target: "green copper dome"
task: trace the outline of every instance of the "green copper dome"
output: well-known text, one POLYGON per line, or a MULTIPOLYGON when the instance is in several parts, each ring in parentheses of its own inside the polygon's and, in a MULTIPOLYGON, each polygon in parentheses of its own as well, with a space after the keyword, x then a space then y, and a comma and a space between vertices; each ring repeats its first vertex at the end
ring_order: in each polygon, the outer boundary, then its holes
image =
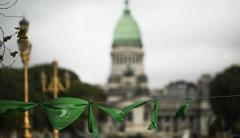
POLYGON ((141 36, 139 28, 136 22, 132 16, 131 15, 130 11, 128 7, 128 1, 126 1, 126 8, 125 6, 124 12, 122 16, 118 22, 115 28, 114 34, 113 47, 122 46, 131 46, 142 47, 141 40, 141 36))

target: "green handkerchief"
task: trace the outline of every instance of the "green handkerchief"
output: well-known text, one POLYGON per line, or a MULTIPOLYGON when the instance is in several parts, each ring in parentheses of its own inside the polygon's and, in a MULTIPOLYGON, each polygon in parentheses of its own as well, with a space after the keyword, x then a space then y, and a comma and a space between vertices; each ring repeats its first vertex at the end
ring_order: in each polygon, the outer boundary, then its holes
POLYGON ((27 111, 33 108, 39 104, 33 103, 26 103, 22 101, 6 100, 1 100, 0 103, 0 114, 16 113, 23 112, 27 111))
POLYGON ((54 99, 44 103, 43 106, 45 110, 47 113, 48 118, 50 122, 54 129, 61 130, 63 129, 69 125, 79 117, 85 109, 85 108, 88 104, 88 102, 84 100, 76 98, 63 97, 61 98, 54 99))

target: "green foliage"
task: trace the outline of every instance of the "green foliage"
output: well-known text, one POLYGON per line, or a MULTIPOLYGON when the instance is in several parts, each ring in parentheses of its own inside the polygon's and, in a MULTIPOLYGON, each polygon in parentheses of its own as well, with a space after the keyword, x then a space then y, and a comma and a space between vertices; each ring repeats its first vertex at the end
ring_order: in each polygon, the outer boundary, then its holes
POLYGON ((26 36, 27 30, 28 29, 22 28, 16 28, 14 29, 18 30, 17 38, 18 37, 20 39, 28 39, 27 34, 26 36))
POLYGON ((6 42, 11 39, 12 36, 10 35, 11 36, 7 36, 3 38, 3 42, 6 42))
POLYGON ((13 57, 14 57, 19 53, 16 51, 12 52, 9 54, 13 57))
POLYGON ((19 53, 16 51, 12 52, 9 54, 13 57, 14 57, 19 53))
MULTIPOLYGON (((240 128, 236 127, 240 125, 236 122, 239 122, 240 118, 240 108, 239 104, 240 102, 240 98, 238 97, 235 97, 231 98, 211 99, 211 105, 214 112, 217 116, 217 120, 220 122, 224 122, 220 124, 222 125, 216 125, 214 126, 219 128, 213 128, 211 129, 219 130, 223 128, 223 127, 231 130, 235 132, 240 132, 240 128)), ((210 84, 210 95, 213 96, 220 96, 235 95, 239 95, 240 93, 240 67, 238 66, 232 66, 227 69, 223 72, 216 75, 216 76, 210 84)))
MULTIPOLYGON (((16 100, 23 101, 23 71, 19 69, 0 69, 0 100, 16 100)), ((41 103, 53 98, 53 94, 49 92, 45 93, 41 91, 40 73, 44 70, 48 77, 47 80, 49 84, 50 80, 50 77, 52 73, 52 66, 47 64, 43 65, 40 65, 29 68, 29 96, 30 102, 41 103)), ((104 101, 106 97, 103 90, 101 90, 98 86, 94 86, 86 83, 81 82, 76 74, 68 70, 71 76, 71 86, 69 91, 60 93, 59 97, 64 96, 71 97, 75 97, 85 99, 93 99, 97 101, 104 101)), ((22 130, 23 121, 23 114, 15 114, 7 116, 0 116, 0 131, 22 130)), ((30 117, 33 129, 42 131, 45 128, 52 129, 48 120, 46 114, 42 108, 37 107, 30 111, 30 117)), ((77 128, 78 129, 82 129, 83 120, 86 120, 86 112, 81 117, 68 127, 64 130, 73 131, 77 128)), ((61 82, 64 83, 64 74, 66 70, 59 68, 59 74, 61 82)))

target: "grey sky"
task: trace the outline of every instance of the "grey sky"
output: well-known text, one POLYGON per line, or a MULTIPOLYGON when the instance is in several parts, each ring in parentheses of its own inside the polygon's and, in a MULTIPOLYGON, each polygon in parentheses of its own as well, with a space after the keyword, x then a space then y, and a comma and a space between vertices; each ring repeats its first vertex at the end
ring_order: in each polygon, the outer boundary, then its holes
MULTIPOLYGON (((182 79, 194 81, 204 73, 214 74, 234 63, 240 63, 240 1, 236 0, 130 0, 130 7, 134 17, 138 23, 141 30, 145 53, 145 71, 149 78, 150 87, 159 88, 165 85, 170 81, 182 79)), ((110 72, 110 55, 113 31, 116 24, 122 13, 123 5, 123 0, 23 0, 19 0, 16 6, 3 12, 12 15, 20 15, 24 14, 30 22, 29 38, 33 45, 31 57, 31 65, 39 63, 51 62, 53 59, 57 59, 62 67, 68 68, 77 73, 82 80, 88 82, 96 84, 105 84, 110 72)), ((13 27, 17 26, 19 19, 15 18, 6 18, 0 17, 0 24, 6 29, 6 33, 13 32, 13 27)), ((16 40, 12 40, 9 44, 11 49, 17 49, 16 40)), ((17 62, 14 66, 20 67, 20 60, 18 57, 17 62)))

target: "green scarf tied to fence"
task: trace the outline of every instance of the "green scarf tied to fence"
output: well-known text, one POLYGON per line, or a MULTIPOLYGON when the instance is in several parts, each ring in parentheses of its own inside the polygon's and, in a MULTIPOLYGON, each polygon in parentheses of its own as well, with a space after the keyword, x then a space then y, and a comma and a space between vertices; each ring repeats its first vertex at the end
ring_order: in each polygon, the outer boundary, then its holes
POLYGON ((148 130, 152 130, 158 128, 158 116, 159 102, 158 100, 154 100, 152 101, 153 105, 153 108, 151 118, 151 123, 148 128, 148 130))
POLYGON ((0 115, 2 115, 12 113, 24 112, 29 110, 33 108, 39 104, 33 103, 26 103, 21 101, 7 100, 1 100, 0 103, 0 115))
MULTIPOLYGON (((39 106, 44 108, 46 112, 48 118, 51 124, 55 129, 62 130, 73 122, 87 109, 88 113, 88 130, 92 134, 94 138, 99 138, 99 132, 97 126, 96 118, 94 114, 94 107, 102 111, 111 117, 117 122, 122 122, 131 111, 136 108, 151 102, 153 106, 151 118, 151 122, 148 128, 150 130, 158 128, 158 123, 157 116, 158 118, 159 100, 149 100, 137 101, 125 107, 120 109, 108 107, 101 104, 95 103, 91 101, 90 102, 82 99, 76 98, 64 97, 53 99, 48 101, 41 104, 31 103, 27 103, 20 101, 0 100, 0 115, 12 113, 23 112, 27 111, 39 105, 39 106)), ((183 104, 177 112, 175 117, 181 117, 185 115, 189 106, 190 98, 186 98, 183 104)))

